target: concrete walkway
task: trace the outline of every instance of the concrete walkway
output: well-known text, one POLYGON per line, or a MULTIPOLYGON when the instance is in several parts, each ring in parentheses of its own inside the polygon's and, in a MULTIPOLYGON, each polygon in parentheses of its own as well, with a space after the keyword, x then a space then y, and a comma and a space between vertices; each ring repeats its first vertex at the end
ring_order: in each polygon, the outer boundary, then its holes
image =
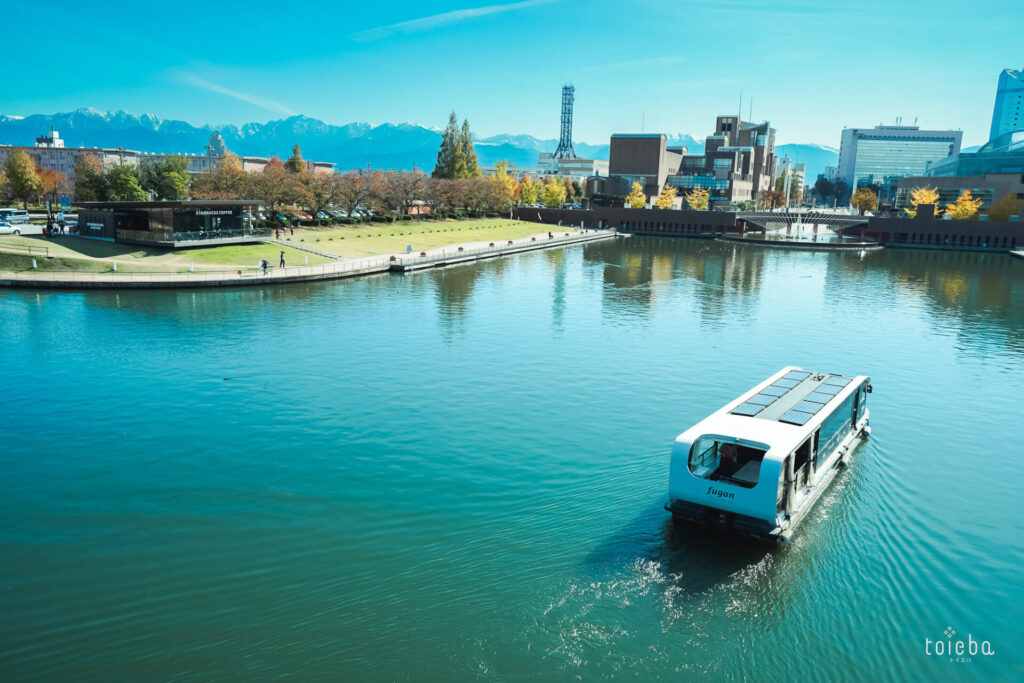
POLYGON ((617 232, 606 230, 590 230, 583 232, 561 232, 550 238, 544 233, 517 240, 492 244, 483 242, 458 244, 427 250, 425 256, 404 254, 365 257, 313 266, 293 266, 269 269, 267 274, 243 270, 199 271, 192 273, 102 273, 29 271, 0 273, 0 286, 63 289, 180 288, 260 285, 340 279, 377 273, 402 272, 469 262, 540 249, 567 246, 617 237, 617 232))

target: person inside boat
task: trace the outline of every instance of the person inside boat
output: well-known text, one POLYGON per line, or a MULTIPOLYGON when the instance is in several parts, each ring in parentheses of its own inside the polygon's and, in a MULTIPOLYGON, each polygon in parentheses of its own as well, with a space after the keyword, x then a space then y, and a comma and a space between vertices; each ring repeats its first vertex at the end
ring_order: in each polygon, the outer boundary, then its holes
POLYGON ((730 477, 737 471, 738 467, 737 448, 735 444, 729 443, 723 443, 720 447, 719 453, 720 459, 719 467, 717 468, 716 473, 719 477, 730 477))

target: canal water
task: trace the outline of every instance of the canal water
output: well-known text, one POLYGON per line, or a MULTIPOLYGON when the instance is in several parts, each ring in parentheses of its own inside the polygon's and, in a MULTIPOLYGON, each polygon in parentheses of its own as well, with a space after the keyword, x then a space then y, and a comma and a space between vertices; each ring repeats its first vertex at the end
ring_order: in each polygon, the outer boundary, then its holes
POLYGON ((0 572, 0 670, 4 679, 260 679, 292 674, 301 679, 707 678, 714 680, 1019 680, 1022 674, 1024 422, 1024 263, 1006 255, 895 250, 862 254, 797 252, 684 239, 636 238, 534 253, 444 270, 330 283, 214 291, 0 292, 0 358, 4 372, 0 572), (785 365, 873 377, 872 434, 790 545, 776 552, 673 527, 665 510, 670 443, 678 433, 785 365), (926 639, 984 643, 995 652, 959 661, 926 652, 926 639))

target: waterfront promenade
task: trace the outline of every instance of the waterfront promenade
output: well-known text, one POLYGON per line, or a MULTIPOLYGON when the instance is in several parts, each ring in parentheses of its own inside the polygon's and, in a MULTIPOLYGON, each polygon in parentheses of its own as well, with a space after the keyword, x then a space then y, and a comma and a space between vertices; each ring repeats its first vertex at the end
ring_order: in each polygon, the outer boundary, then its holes
POLYGON ((406 272, 495 258, 522 252, 561 247, 613 238, 618 233, 608 230, 587 230, 573 232, 539 233, 516 240, 454 244, 418 252, 363 257, 310 266, 270 267, 265 273, 250 268, 240 269, 209 270, 183 273, 112 272, 104 273, 44 271, 0 272, 0 286, 57 289, 177 288, 246 286, 340 279, 387 272, 406 272))

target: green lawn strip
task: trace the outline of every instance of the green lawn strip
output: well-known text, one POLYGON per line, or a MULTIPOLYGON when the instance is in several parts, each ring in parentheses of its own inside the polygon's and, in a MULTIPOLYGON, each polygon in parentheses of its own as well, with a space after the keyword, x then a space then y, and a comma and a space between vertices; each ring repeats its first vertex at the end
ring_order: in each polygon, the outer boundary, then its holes
MULTIPOLYGON (((0 252, 0 271, 13 272, 33 272, 32 263, 34 257, 36 264, 35 272, 59 272, 108 273, 112 272, 112 262, 108 261, 59 257, 48 258, 41 255, 34 256, 25 254, 19 254, 0 252)), ((174 265, 162 265, 143 266, 136 263, 118 261, 118 273, 188 272, 188 268, 174 265)))
POLYGON ((340 228, 300 229, 293 235, 282 235, 282 239, 298 242, 323 251, 353 258, 371 255, 375 255, 405 252, 408 245, 412 246, 414 252, 471 242, 492 242, 498 244, 546 231, 545 227, 536 223, 515 221, 506 219, 485 219, 461 221, 404 221, 391 224, 365 224, 340 228))
POLYGON ((274 268, 279 264, 280 252, 285 251, 286 265, 291 266, 307 265, 306 259, 308 256, 308 265, 318 265, 334 261, 319 255, 272 243, 268 244, 226 245, 217 247, 184 249, 172 252, 178 262, 202 264, 231 265, 255 267, 261 259, 267 259, 274 268))

